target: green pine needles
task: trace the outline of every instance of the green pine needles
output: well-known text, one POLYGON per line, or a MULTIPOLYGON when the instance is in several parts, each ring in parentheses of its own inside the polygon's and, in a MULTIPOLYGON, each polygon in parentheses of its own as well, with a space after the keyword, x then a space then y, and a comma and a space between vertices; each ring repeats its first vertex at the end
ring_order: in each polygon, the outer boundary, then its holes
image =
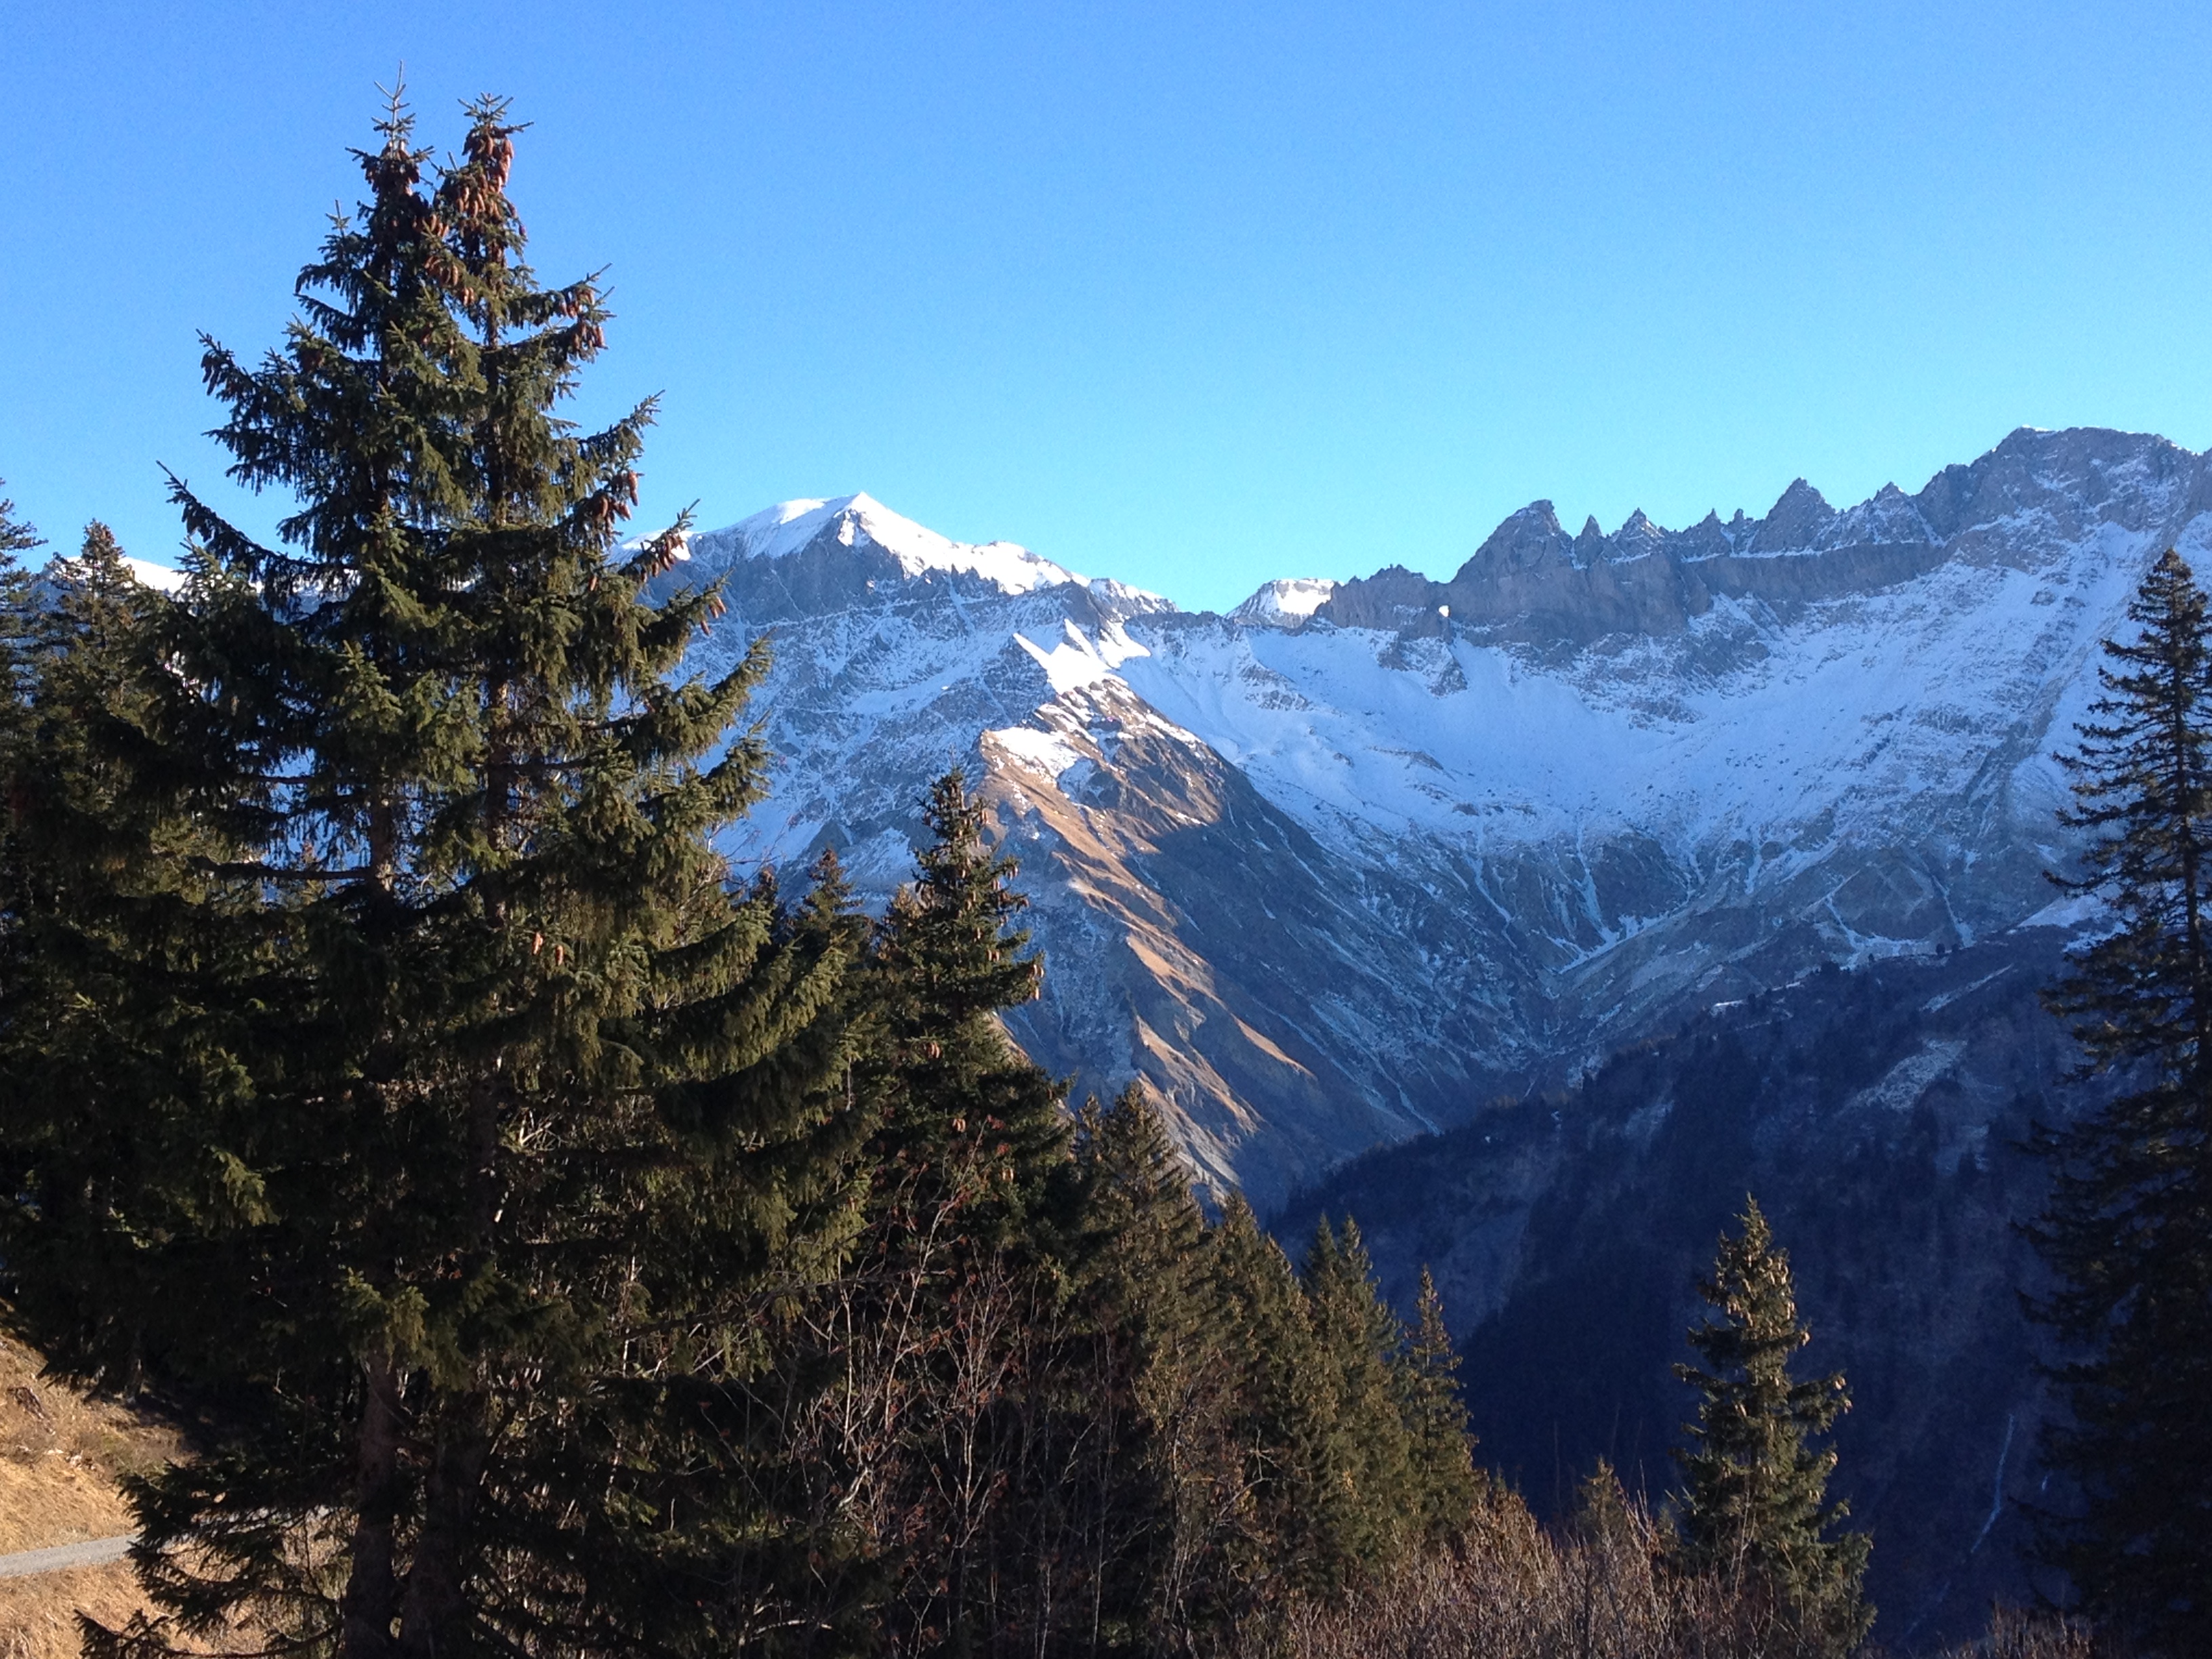
POLYGON ((985 842, 986 810, 957 769, 934 784, 923 811, 933 840, 918 855, 916 878, 895 895, 880 931, 875 982, 878 1057, 868 1070, 883 1098, 880 1153, 934 1192, 942 1182, 969 1185, 971 1224, 986 1228, 1002 1243, 1042 1219, 1048 1181, 1069 1158, 1065 1086, 1030 1063, 1009 1040, 997 1016, 1037 996, 1043 966, 1015 923, 1026 902, 1011 885, 1015 862, 985 842))
MULTIPOLYGON (((11 559, 15 554, 33 550, 43 544, 43 539, 32 525, 15 517, 16 509, 14 501, 0 494, 0 554, 11 559)), ((4 490, 5 480, 0 480, 0 490, 4 490)))
POLYGON ((1680 1559, 1692 1571, 1735 1577, 1754 1594, 1771 1596, 1805 1655, 1845 1655, 1859 1645, 1874 1618, 1861 1593, 1871 1543, 1863 1533, 1827 1536, 1847 1509, 1825 1498, 1837 1454, 1817 1443, 1850 1404, 1840 1374, 1802 1380, 1791 1375, 1790 1361, 1810 1337, 1799 1321, 1786 1252, 1778 1249, 1756 1200, 1747 1199, 1739 1236, 1722 1236, 1711 1279, 1698 1281, 1699 1294, 1717 1312, 1688 1334, 1701 1365, 1679 1365, 1676 1374, 1700 1395, 1697 1421, 1686 1428, 1689 1444, 1676 1455, 1686 1483, 1681 1498, 1680 1559))
MULTIPOLYGON (((369 199, 331 229, 283 347, 252 366, 210 342, 204 362, 236 481, 292 499, 278 547, 260 544, 176 483, 192 547, 182 596, 162 601, 119 579, 112 544, 87 550, 44 622, 33 734, 15 771, 1 1231, 19 1313, 65 1369, 204 1403, 209 1454, 140 1484, 141 1565, 169 1620, 88 1636, 94 1652, 152 1655, 251 1613, 285 1646, 354 1658, 594 1649, 638 1626, 634 1583, 690 1503, 698 1430, 665 1406, 699 1379, 750 1363, 731 1335, 759 1287, 831 1273, 855 1221, 842 1000, 850 939, 762 890, 733 893, 712 837, 760 794, 763 754, 738 731, 763 656, 712 682, 682 676, 684 649, 719 603, 710 591, 647 603, 682 528, 620 548, 649 404, 592 434, 557 413, 602 343, 606 313, 593 281, 541 287, 507 191, 515 125, 489 100, 471 106, 461 157, 434 167, 397 106, 362 161, 369 199)), ((774 1527, 704 1499, 732 1535, 774 1527)))
POLYGON ((2039 1132, 2038 1144, 2054 1170, 2051 1199, 2032 1236, 2059 1283, 2032 1309, 2067 1345, 2056 1370, 2071 1418, 2045 1433, 2045 1458, 2072 1481, 2080 1503, 2041 1516, 2041 1547, 2069 1576, 2087 1609, 2155 1653, 2197 1653, 2212 1644, 2212 983, 2207 926, 2212 902, 2212 661, 2205 596, 2187 564, 2169 550, 2144 580, 2129 609, 2137 635, 2106 643, 2102 688, 2076 754, 2059 757, 2073 776, 2076 805, 2065 821, 2090 834, 2081 878, 2060 885, 2105 901, 2113 926, 2072 953, 2073 969, 2046 997, 2054 1012, 2069 1018, 2087 1066, 2119 1083, 2118 1097, 2069 1126, 2039 1132))

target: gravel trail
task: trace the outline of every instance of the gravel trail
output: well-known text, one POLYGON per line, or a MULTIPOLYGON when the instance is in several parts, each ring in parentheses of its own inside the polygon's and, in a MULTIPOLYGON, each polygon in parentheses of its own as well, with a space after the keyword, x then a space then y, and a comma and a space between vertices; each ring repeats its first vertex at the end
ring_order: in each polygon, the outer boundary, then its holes
POLYGON ((108 1563, 124 1558, 135 1539, 130 1535, 121 1535, 0 1555, 0 1578, 25 1576, 108 1563))

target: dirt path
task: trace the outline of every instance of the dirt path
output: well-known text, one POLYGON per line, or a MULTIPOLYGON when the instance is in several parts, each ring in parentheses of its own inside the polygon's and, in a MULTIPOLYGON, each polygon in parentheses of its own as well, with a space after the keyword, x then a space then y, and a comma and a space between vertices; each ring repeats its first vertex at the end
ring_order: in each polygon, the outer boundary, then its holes
POLYGON ((0 1555, 0 1579, 106 1564, 124 1558, 134 1540, 131 1535, 125 1534, 0 1555))

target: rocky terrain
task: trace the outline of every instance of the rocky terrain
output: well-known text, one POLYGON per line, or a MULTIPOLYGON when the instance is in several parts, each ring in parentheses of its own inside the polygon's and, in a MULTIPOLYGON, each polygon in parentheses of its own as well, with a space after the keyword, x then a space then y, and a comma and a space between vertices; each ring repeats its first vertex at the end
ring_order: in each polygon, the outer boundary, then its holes
POLYGON ((2063 788, 2052 761, 2094 693, 2094 659, 2148 562, 2169 544, 2202 554, 2212 494, 2204 459, 2150 435, 2021 430, 1979 459, 1839 511, 1801 480, 1764 517, 1566 532, 1547 502, 1518 512, 1469 552, 1419 518, 1377 525, 1372 577, 1273 581, 1227 615, 1184 613, 1160 597, 1068 571, 1022 548, 951 543, 865 497, 787 503, 696 540, 673 580, 720 575, 732 607, 703 650, 711 663, 769 632, 777 655, 761 705, 780 770, 734 853, 793 867, 833 845, 877 899, 906 873, 926 781, 957 763, 988 793, 1023 872, 1050 974, 1016 1033, 1039 1059, 1103 1091, 1141 1074, 1167 1102, 1197 1167, 1267 1208, 1346 1156, 1466 1121, 1494 1097, 1563 1083, 1621 1046, 1831 963, 1927 956, 2073 921, 2043 878, 2066 855, 2052 817, 2063 788), (1413 571, 1460 560, 1448 580, 1413 571))

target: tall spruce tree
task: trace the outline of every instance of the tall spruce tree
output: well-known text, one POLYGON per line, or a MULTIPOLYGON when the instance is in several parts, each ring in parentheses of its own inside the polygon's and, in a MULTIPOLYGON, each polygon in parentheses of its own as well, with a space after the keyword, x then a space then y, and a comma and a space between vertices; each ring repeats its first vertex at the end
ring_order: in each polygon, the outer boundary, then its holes
POLYGON ((608 319, 595 282, 540 287, 507 191, 516 125, 489 99, 471 106, 460 157, 433 167, 398 103, 362 160, 369 200, 331 227, 283 345, 254 366, 209 342, 204 363, 237 481, 297 502, 265 547, 176 484, 192 549, 179 599, 122 594, 100 558, 63 606, 33 696, 51 714, 9 781, 15 863, 0 1074, 0 1253, 19 1311, 64 1367, 82 1376, 140 1376, 206 1414, 208 1455, 136 1484, 141 1575, 168 1619, 90 1636, 97 1653, 165 1652, 249 1610, 306 1650, 366 1659, 529 1651, 726 1650, 750 1638, 744 1607, 670 1595, 671 1574, 717 1577, 731 1550, 776 1541, 779 1517, 732 1503, 692 1403, 699 1388, 757 1368, 754 1298, 832 1272, 856 1219, 842 1008, 851 932, 787 914, 768 888, 734 893, 711 838, 759 795, 763 755, 738 724, 765 660, 757 652, 716 681, 681 678, 684 647, 720 604, 711 591, 647 602, 680 532, 618 548, 649 404, 592 434, 559 416, 608 319))
POLYGON ((135 1393, 149 1344, 190 1344, 210 1322, 196 1275, 169 1285, 149 1271, 149 1241, 167 1243, 258 1201, 250 1174, 227 1155, 235 1136, 208 1133, 225 1088, 228 1054, 208 1038, 213 981, 252 969, 207 868, 229 849, 191 815, 167 811, 133 780, 158 772, 167 758, 146 733, 148 643, 161 597, 134 580, 105 528, 91 526, 77 558, 54 561, 37 586, 14 594, 8 631, 19 653, 6 781, 5 935, 0 935, 0 1238, 13 1308, 58 1367, 135 1393))
POLYGON ((1322 1595, 1334 1595, 1400 1556, 1424 1521, 1401 1379, 1393 1370, 1405 1342, 1405 1332, 1378 1292, 1371 1264, 1355 1223, 1346 1216, 1340 1236, 1324 1216, 1303 1263, 1304 1299, 1320 1363, 1320 1386, 1328 1401, 1328 1430, 1308 1498, 1314 1551, 1307 1587, 1322 1595))
POLYGON ((1685 1428, 1690 1444, 1675 1454, 1686 1481, 1681 1501, 1681 1559, 1692 1571, 1742 1574, 1753 1591, 1771 1594, 1797 1632, 1802 1653, 1842 1656, 1856 1648, 1875 1616, 1862 1591, 1871 1540, 1862 1533, 1827 1535, 1847 1514, 1846 1505, 1825 1502, 1837 1454, 1815 1443, 1850 1403, 1839 1373, 1802 1381, 1791 1376, 1790 1359, 1810 1339, 1797 1316, 1787 1253, 1778 1249, 1756 1200, 1747 1198, 1739 1237, 1722 1236, 1711 1279, 1698 1280, 1698 1291, 1720 1315, 1692 1328, 1687 1338, 1703 1365, 1678 1364, 1675 1373, 1700 1395, 1697 1420, 1685 1428))
POLYGON ((879 1145, 885 1164, 916 1173, 933 1191, 939 1178, 971 1186, 973 1225, 994 1228, 1000 1243, 1019 1237, 1024 1223, 1040 1221, 1048 1190, 1068 1165, 1070 1139, 1064 1087, 1027 1058, 1007 1036, 1000 1017, 1037 995, 1044 967, 1016 921, 1028 902, 1012 885, 1016 861, 987 843, 985 808, 957 769, 933 783, 922 812, 933 838, 916 855, 916 876, 895 895, 883 921, 874 960, 878 1042, 868 1063, 884 1097, 879 1145))
POLYGON ((1231 1374, 1209 1261, 1207 1230, 1186 1167, 1145 1086, 1133 1081, 1108 1109, 1091 1102, 1078 1119, 1078 1218, 1070 1252, 1076 1289, 1074 1363, 1065 1377, 1071 1418, 1079 1424, 1085 1540, 1091 1553, 1091 1638, 1101 1651, 1170 1651, 1204 1624, 1203 1576, 1213 1547, 1212 1526, 1240 1473, 1225 1423, 1231 1374))
POLYGON ((934 784, 923 811, 932 837, 877 928, 860 994, 852 1087, 873 1131, 864 1151, 868 1187, 853 1273, 799 1303, 803 1336, 778 1373, 832 1377, 823 1411, 788 1414, 810 1471, 811 1506, 852 1569, 824 1584, 808 1616, 828 1626, 855 1593, 866 1598, 889 1651, 978 1654, 1032 1650, 1073 1611, 1065 1590, 1085 1552, 1066 1496, 1069 1424, 1054 1392, 1068 1363, 1067 1271, 1061 1252, 1073 1183, 1063 1086, 1023 1055, 1001 1025, 1002 1012, 1035 996, 1042 968, 1014 922, 1025 902, 1012 885, 1015 862, 987 844, 984 809, 956 771, 934 784))
POLYGON ((1222 1338, 1235 1366, 1226 1404, 1227 1431, 1237 1453, 1238 1474, 1221 1495, 1220 1523, 1194 1601, 1207 1623, 1235 1624, 1256 1613, 1280 1611, 1291 1593, 1328 1577, 1328 1566, 1340 1558, 1311 1498, 1326 1475, 1334 1403, 1328 1365, 1317 1343, 1297 1273, 1284 1250, 1261 1227, 1242 1194, 1231 1193, 1209 1238, 1209 1271, 1222 1338))
POLYGON ((2069 1344, 2069 1358, 2056 1368, 2071 1417, 2045 1432, 2045 1456, 2073 1480, 2081 1506, 2041 1517, 2041 1551, 2070 1576, 2086 1608, 2156 1652, 2195 1653, 2212 1648, 2212 947, 2206 938, 2212 883, 2212 670, 2206 599, 2187 564, 2170 549, 2148 573, 2129 606, 2136 637, 2106 641, 2100 696, 2075 754, 2059 757, 2071 775, 2076 804, 2063 821, 2087 834, 2081 877, 2060 884, 2103 899, 2116 926, 2073 952, 2071 969, 2045 999, 2071 1024, 2091 1071, 2113 1074, 2124 1092, 2072 1126, 2039 1132, 2037 1144, 2053 1167, 2052 1193, 2032 1236, 2060 1282, 2052 1295, 2030 1305, 2069 1344))
MULTIPOLYGON (((5 479, 0 479, 0 685, 7 693, 5 703, 0 705, 0 766, 21 740, 27 686, 25 677, 30 645, 25 631, 33 614, 27 603, 30 582, 17 557, 45 544, 35 527, 16 517, 15 503, 4 495, 5 479)), ((4 830, 0 830, 0 870, 4 870, 8 856, 4 830)), ((0 908, 0 929, 7 926, 6 912, 0 908)))
MULTIPOLYGON (((7 630, 0 638, 0 678, 9 694, 4 714, 0 714, 0 741, 7 738, 8 723, 17 720, 27 689, 22 678, 29 644, 23 629, 33 614, 27 605, 30 581, 17 556, 44 546, 44 539, 32 525, 17 518, 15 501, 0 493, 0 623, 7 630)), ((0 478, 0 492, 4 492, 6 481, 0 478)))
POLYGON ((1409 1436, 1410 1499, 1417 1505, 1423 1531, 1431 1540, 1448 1541, 1462 1536, 1480 1495, 1480 1480, 1473 1461, 1474 1443, 1457 1378, 1462 1362, 1446 1327, 1443 1301, 1430 1269, 1424 1266, 1418 1285, 1414 1323, 1395 1360, 1403 1417, 1409 1436))

